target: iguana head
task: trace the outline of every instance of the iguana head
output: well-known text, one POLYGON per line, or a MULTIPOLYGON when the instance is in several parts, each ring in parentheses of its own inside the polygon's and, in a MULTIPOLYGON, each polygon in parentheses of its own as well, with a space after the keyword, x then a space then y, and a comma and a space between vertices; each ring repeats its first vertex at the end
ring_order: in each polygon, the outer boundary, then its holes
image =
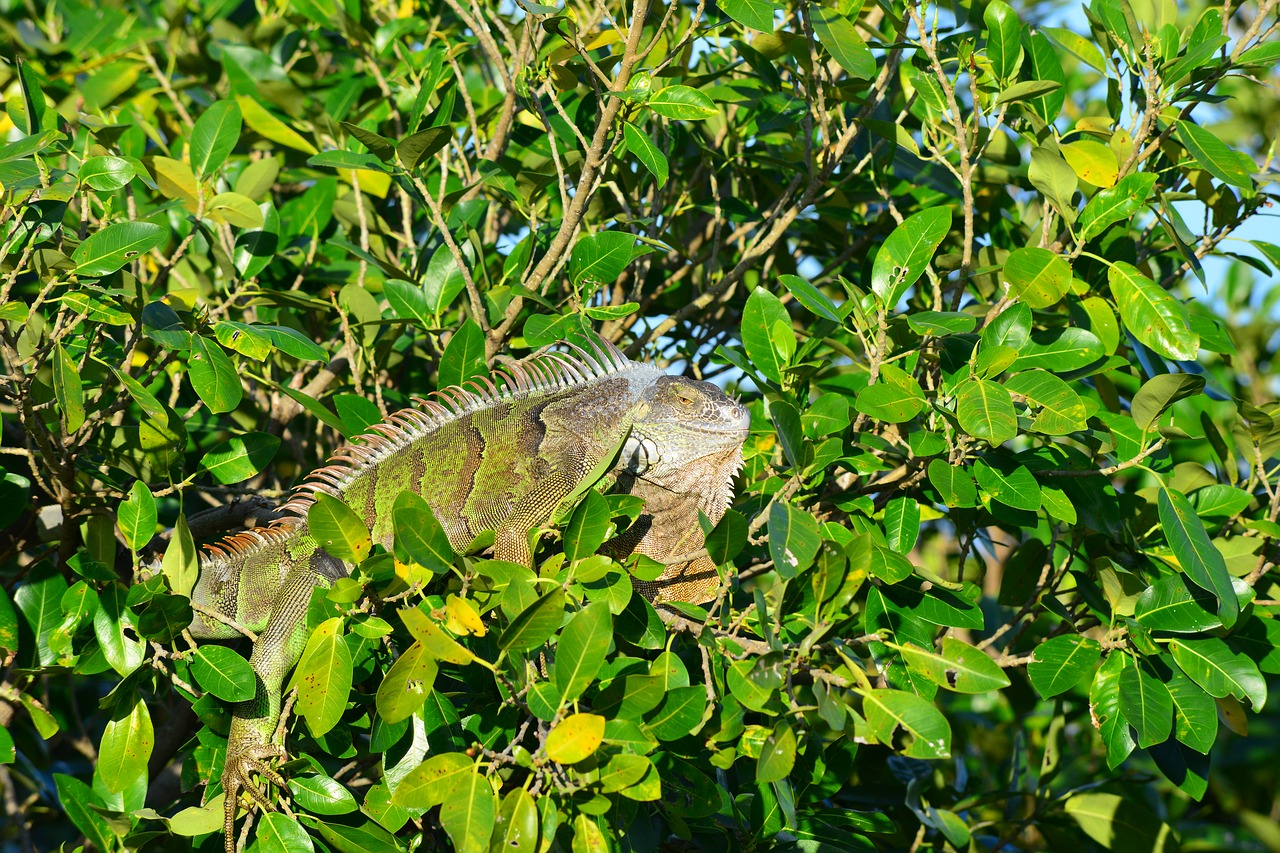
POLYGON ((705 468, 705 476, 727 475, 730 479, 741 465, 741 448, 747 436, 751 417, 745 407, 712 383, 663 375, 643 392, 640 407, 620 462, 627 470, 646 479, 660 481, 696 467, 705 468))

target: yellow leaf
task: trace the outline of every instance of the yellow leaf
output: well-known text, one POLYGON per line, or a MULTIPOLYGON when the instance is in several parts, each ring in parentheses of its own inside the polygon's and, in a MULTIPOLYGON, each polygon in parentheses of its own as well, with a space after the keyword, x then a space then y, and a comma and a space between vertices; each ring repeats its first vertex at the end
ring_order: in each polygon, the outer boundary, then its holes
POLYGON ((470 634, 476 636, 484 636, 487 630, 481 617, 473 602, 451 594, 447 600, 447 606, 448 620, 445 625, 453 634, 470 634))
POLYGON ((282 145, 313 155, 319 153, 316 148, 296 131, 275 116, 250 96, 240 95, 236 99, 241 109, 244 121, 250 128, 261 136, 282 145))
POLYGON ((580 713, 568 716, 552 729, 546 740, 546 753, 552 760, 562 764, 573 764, 583 760, 592 755, 602 742, 605 728, 605 717, 593 714, 580 713))
POLYGON ((153 158, 153 166, 158 188, 163 195, 169 198, 181 201, 188 211, 194 213, 198 207, 199 185, 190 165, 184 162, 158 156, 153 158))
POLYGON ((1110 187, 1115 184, 1118 176, 1118 164, 1115 152, 1103 143, 1091 139, 1078 141, 1060 146, 1061 153, 1076 174, 1081 180, 1098 187, 1110 187))

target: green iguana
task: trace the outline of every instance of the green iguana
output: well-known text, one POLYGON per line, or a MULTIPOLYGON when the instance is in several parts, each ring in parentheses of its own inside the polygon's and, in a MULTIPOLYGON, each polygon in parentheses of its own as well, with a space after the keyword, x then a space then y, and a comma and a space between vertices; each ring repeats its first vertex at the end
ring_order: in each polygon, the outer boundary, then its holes
MULTIPOLYGON (((681 561, 705 546, 698 511, 717 522, 732 500, 732 479, 740 467, 749 418, 745 409, 713 384, 666 375, 655 366, 631 361, 606 342, 592 353, 570 346, 577 354, 543 353, 471 386, 447 388, 373 427, 373 434, 342 448, 304 482, 282 509, 289 514, 269 526, 232 535, 202 551, 193 600, 258 634, 249 662, 258 677, 256 697, 235 707, 223 776, 226 850, 234 853, 234 818, 241 791, 262 808, 271 804, 251 776, 256 773, 283 787, 285 782, 267 761, 287 754, 277 733, 283 680, 306 646, 305 616, 313 589, 347 575, 349 567, 320 548, 308 532, 306 515, 317 491, 341 498, 368 524, 375 542, 392 547, 391 505, 405 489, 424 497, 456 550, 464 550, 482 530, 494 532, 493 557, 532 566, 529 537, 569 495, 606 471, 614 490, 644 497, 647 507, 636 523, 606 547, 615 557, 636 551, 670 564, 659 579, 639 587, 651 601, 707 601, 720 586, 713 564, 704 556, 681 561)), ((237 628, 202 614, 191 624, 191 635, 203 639, 238 638, 237 628)))

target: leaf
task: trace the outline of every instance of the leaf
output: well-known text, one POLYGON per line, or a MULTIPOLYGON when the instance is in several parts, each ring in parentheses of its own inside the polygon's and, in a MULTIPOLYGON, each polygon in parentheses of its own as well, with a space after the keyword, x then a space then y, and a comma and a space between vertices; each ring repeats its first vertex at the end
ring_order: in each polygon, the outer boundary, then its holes
POLYGON ((1145 432, 1158 423, 1160 417, 1178 401, 1199 395, 1207 383, 1203 377, 1186 374, 1161 374, 1147 381, 1133 396, 1130 407, 1135 425, 1145 432))
POLYGON ((1148 673, 1142 665, 1125 668, 1120 678, 1119 685, 1120 710, 1137 735, 1138 747, 1147 748, 1163 742, 1171 735, 1173 727, 1173 704, 1168 689, 1155 676, 1148 673))
POLYGON ((1021 36, 1023 27, 1016 12, 1002 0, 996 0, 986 7, 983 18, 988 33, 986 47, 986 52, 994 73, 999 80, 1007 80, 1015 74, 1021 62, 1022 56, 1021 36))
POLYGON ((689 685, 667 690, 663 704, 646 723, 646 728, 660 741, 676 740, 695 733, 705 714, 707 701, 705 688, 700 685, 689 685))
POLYGON ((204 645, 196 650, 191 663, 192 672, 201 687, 218 698, 230 702, 239 702, 252 699, 256 693, 257 677, 249 663, 232 649, 216 645, 204 645))
POLYGON ((447 146, 452 136, 452 129, 447 126, 436 126, 414 133, 400 141, 396 146, 396 154, 408 170, 412 171, 422 162, 447 146))
POLYGON ((913 498, 902 497, 890 500, 885 509, 884 523, 887 543, 892 550, 900 554, 907 554, 913 549, 920 533, 920 521, 921 517, 920 506, 913 498))
POLYGON ((807 280, 797 275, 784 274, 779 276, 779 281, 786 287, 793 297, 815 315, 839 324, 843 322, 841 312, 830 299, 807 280))
POLYGON ((919 335, 942 336, 954 334, 965 334, 972 331, 976 325, 976 317, 959 312, 945 312, 924 311, 910 313, 907 317, 908 326, 919 335))
POLYGON ((570 279, 578 286, 586 285, 593 293, 595 288, 614 282, 621 274, 632 259, 636 236, 626 231, 603 231, 581 237, 574 246, 570 266, 570 279))
POLYGON ((928 759, 943 759, 950 756, 951 729, 946 719, 935 706, 913 693, 897 690, 875 690, 862 693, 864 715, 868 726, 878 741, 911 758, 928 759), (905 738, 909 738, 908 742, 900 746, 905 738))
POLYGON ((133 179, 136 173, 132 163, 124 158, 110 155, 102 155, 85 159, 77 172, 77 179, 80 184, 102 192, 110 192, 123 188, 133 179))
POLYGON ((1009 392, 998 383, 988 380, 970 378, 959 384, 956 393, 956 415, 963 429, 976 438, 983 439, 995 447, 1014 438, 1017 434, 1017 420, 1009 392))
POLYGON ((1085 429, 1086 410, 1082 399, 1070 386, 1055 374, 1042 370, 1031 370, 1019 373, 1006 381, 1003 386, 1012 394, 1024 396, 1028 402, 1041 409, 1033 424, 1033 430, 1048 435, 1066 435, 1085 429))
POLYGON ((1174 713, 1174 732, 1178 741, 1204 755, 1208 755, 1214 743, 1218 729, 1216 705, 1208 694, 1177 668, 1170 668, 1167 686, 1172 700, 1174 713))
POLYGON ((531 650, 543 644, 560 626, 563 616, 565 604, 565 594, 563 589, 557 587, 546 593, 517 616, 499 637, 498 644, 500 649, 522 652, 531 650))
POLYGON ((742 342, 753 366, 766 378, 778 384, 782 384, 782 371, 787 361, 777 351, 769 331, 777 322, 790 323, 790 316, 778 297, 758 285, 747 300, 743 310, 741 329, 742 342))
POLYGON ((1097 192, 1084 208, 1079 221, 1079 239, 1082 244, 1100 234, 1112 224, 1132 219, 1144 206, 1158 177, 1152 173, 1138 173, 1125 176, 1115 186, 1097 192))
POLYGON ((72 252, 71 259, 76 265, 76 273, 83 277, 100 277, 115 272, 137 257, 165 243, 170 235, 168 229, 158 224, 138 221, 112 224, 88 237, 72 252))
POLYGON ((553 673, 554 681, 563 702, 574 702, 594 680, 602 665, 612 639, 612 618, 607 602, 597 602, 589 605, 574 616, 561 632, 556 654, 553 673))
POLYGON ((1233 627, 1239 615, 1239 606, 1223 556, 1213 545, 1194 510, 1181 492, 1161 487, 1157 498, 1159 518, 1167 540, 1184 573, 1196 585, 1214 595, 1218 601, 1217 615, 1227 629, 1233 627))
POLYGON ((943 688, 960 693, 982 693, 1001 689, 1010 685, 1009 678, 994 660, 975 647, 952 637, 944 637, 941 653, 911 644, 896 646, 912 670, 919 672, 943 688))
POLYGON ((546 737, 545 747, 548 758, 561 764, 575 764, 591 756, 600 745, 603 739, 605 727, 605 717, 587 713, 577 713, 568 716, 557 724, 546 737))
MULTIPOLYGON (((1022 72, 1028 79, 1055 82, 1065 87, 1067 80, 1056 52, 1044 34, 1037 32, 1024 33, 1024 47, 1029 61, 1023 63, 1022 72)), ((1057 118, 1065 102, 1065 90, 1061 88, 1031 100, 1031 106, 1047 124, 1052 124, 1057 118)))
POLYGON ((996 103, 1001 106, 1022 101, 1040 98, 1044 95, 1058 91, 1063 85, 1057 81, 1032 79, 1015 83, 1002 89, 997 98, 996 103))
POLYGON ((139 479, 133 483, 128 498, 120 503, 117 510, 117 520, 126 543, 132 551, 136 552, 142 549, 156 533, 157 521, 157 511, 155 501, 149 488, 139 479))
POLYGON ((1251 175, 1242 167, 1240 158, 1212 132, 1197 125, 1189 119, 1179 119, 1176 125, 1176 133, 1179 140, 1199 166, 1223 182, 1247 190, 1252 190, 1254 185, 1251 175))
POLYGON ((172 536, 161 563, 161 571, 168 580, 170 587, 176 594, 190 597, 198 578, 198 558, 194 540, 189 528, 185 513, 180 513, 175 524, 172 536))
POLYGON ((1031 151, 1031 160, 1028 170, 1028 178, 1033 186, 1043 194, 1069 223, 1075 220, 1075 208, 1073 197, 1078 185, 1078 179, 1074 171, 1059 152, 1047 146, 1039 146, 1031 151))
POLYGON ((447 752, 432 755, 405 776, 392 794, 392 802, 400 807, 426 810, 440 804, 454 791, 462 787, 459 783, 468 775, 474 775, 475 763, 461 752, 447 752))
POLYGON ((360 563, 367 557, 372 547, 372 541, 366 524, 345 502, 324 492, 314 492, 313 502, 307 511, 308 530, 320 548, 336 559, 352 563, 360 563))
POLYGON ((1245 653, 1233 651, 1221 638, 1206 637, 1201 639, 1179 638, 1169 642, 1168 647, 1178 667, 1207 693, 1216 698, 1231 696, 1241 700, 1248 699, 1255 712, 1263 709, 1267 696, 1267 686, 1256 665, 1245 653))
POLYGON ((327 362, 330 355, 320 346, 296 330, 288 327, 265 325, 258 325, 254 327, 269 337, 273 347, 282 352, 302 360, 307 360, 327 362))
POLYGON ((236 95, 236 101, 240 108, 244 123, 260 136, 269 140, 310 155, 319 154, 318 150, 296 131, 276 117, 249 95, 236 95))
POLYGON ((668 118, 680 120, 702 120, 717 115, 718 110, 711 98, 699 90, 683 85, 671 85, 653 94, 647 100, 647 106, 658 114, 668 118))
POLYGON ((1160 579, 1140 594, 1135 604, 1135 619, 1147 629, 1183 633, 1196 633, 1218 627, 1222 624, 1216 615, 1216 602, 1211 593, 1201 591, 1198 587, 1188 588, 1181 575, 1175 574, 1160 579))
POLYGON ((111 850, 115 838, 108 820, 93 806, 104 807, 101 799, 93 789, 78 779, 61 773, 54 773, 53 778, 58 796, 58 804, 75 827, 99 850, 111 850))
POLYGON ((55 396, 63 414, 65 431, 68 436, 73 435, 85 423, 86 417, 83 388, 79 370, 63 346, 59 343, 53 347, 52 376, 55 396))
MULTIPOLYGON (((298 821, 280 813, 267 813, 262 815, 255 837, 258 850, 263 853, 313 853, 315 848, 310 836, 298 821)), ((292 789, 299 780, 293 780, 292 789)))
POLYGON ((1172 830, 1145 807, 1114 794, 1091 792, 1075 794, 1066 800, 1065 810, 1080 826, 1085 833, 1104 848, 1122 853, 1175 853, 1179 848, 1172 830))
POLYGON ((1119 701, 1119 681, 1124 671, 1134 665, 1127 654, 1117 651, 1108 654, 1096 673, 1089 692, 1089 707, 1093 725, 1098 728, 1106 748, 1107 767, 1113 770, 1130 755, 1135 747, 1128 725, 1120 712, 1119 701))
POLYGON ((721 0, 720 9, 731 18, 739 23, 756 30, 767 33, 774 33, 774 17, 778 10, 776 6, 768 0, 721 0))
POLYGON ((420 642, 415 642, 399 656, 384 676, 376 694, 376 706, 378 713, 385 722, 392 724, 408 719, 422 706, 434 683, 438 670, 435 658, 428 653, 420 642))
POLYGON ((887 309, 892 309, 909 288, 913 286, 924 272, 935 252, 950 230, 952 215, 950 207, 941 206, 925 209, 907 218, 892 231, 876 255, 872 269, 872 289, 887 309))
POLYGON ((1039 510, 1041 505, 1040 487, 1031 473, 1024 465, 1012 465, 994 458, 990 464, 983 459, 977 459, 974 468, 978 484, 987 495, 1013 508, 1033 512, 1039 510))
POLYGON ((973 479, 968 470, 962 466, 952 466, 939 457, 930 461, 927 471, 929 481, 938 492, 947 506, 957 508, 974 507, 977 502, 977 491, 973 479))
POLYGON ((247 197, 234 192, 216 194, 206 205, 206 214, 215 221, 244 229, 261 229, 265 221, 262 211, 257 204, 247 197))
POLYGON ((1003 277, 1011 295, 1034 309, 1044 309, 1056 304, 1068 290, 1072 276, 1071 267, 1064 258, 1046 249, 1029 247, 1015 250, 1006 259, 1003 271, 1003 277))
POLYGON ((1199 336, 1191 330, 1190 318, 1185 306, 1130 264, 1116 261, 1109 269, 1108 281, 1124 324, 1138 340, 1159 354, 1177 360, 1195 360, 1199 350, 1199 336))
POLYGON ((1028 343, 1021 348, 1016 366, 1020 370, 1039 368, 1060 374, 1088 366, 1104 357, 1104 348, 1097 336, 1085 329, 1074 327, 1062 328, 1033 332, 1028 343))
POLYGON ((914 377, 892 364, 883 364, 881 368, 880 381, 859 391, 855 399, 855 408, 862 413, 886 423, 901 423, 911 420, 923 410, 926 404, 923 391, 914 377))
POLYGON ((628 150, 635 156, 655 178, 658 188, 664 187, 668 181, 669 173, 669 166, 667 157, 645 133, 629 122, 623 122, 624 139, 628 150))
POLYGON ((147 774, 147 763, 151 755, 155 741, 152 723, 145 701, 138 697, 131 706, 118 706, 116 715, 106 725, 101 740, 96 768, 96 773, 109 793, 121 793, 140 779, 145 779, 147 774), (120 713, 127 708, 127 713, 120 713))
POLYGON ((474 378, 488 376, 485 361, 485 337, 481 327, 469 316, 457 329, 451 337, 441 356, 437 380, 437 386, 441 388, 461 385, 474 378))
POLYGON ((1091 139, 1086 139, 1060 145, 1060 151, 1080 180, 1097 187, 1108 188, 1115 185, 1118 177, 1119 165, 1115 152, 1108 146, 1099 141, 1091 139))
POLYGON ((199 177, 209 177, 222 166, 238 141, 242 128, 242 115, 240 107, 235 101, 222 100, 210 105, 196 121, 191 133, 189 157, 191 166, 199 177))
POLYGON ((1096 641, 1074 634, 1067 634, 1051 638, 1041 643, 1034 649, 1031 660, 1027 665, 1028 678, 1041 697, 1047 699, 1065 692, 1076 686, 1098 662, 1101 655, 1100 645, 1096 641))
POLYGON ((474 766, 470 772, 452 783, 450 792, 445 796, 440 813, 440 822, 453 844, 453 849, 459 853, 488 853, 495 822, 497 809, 496 797, 488 779, 474 766))
POLYGON ((775 501, 770 509, 768 521, 769 549, 776 570, 782 578, 793 578, 811 566, 821 543, 817 522, 811 514, 788 503, 775 501))
POLYGON ((784 719, 777 724, 761 746, 756 771, 756 782, 761 783, 776 782, 785 779, 790 775, 795 764, 797 741, 795 732, 784 719))
POLYGON ((341 617, 334 617, 324 621, 312 632, 291 681, 299 689, 295 708, 305 719, 313 737, 320 737, 327 733, 339 722, 346 707, 353 680, 353 668, 350 650, 343 638, 341 617))
POLYGON ((272 460, 280 443, 279 437, 265 433, 255 432, 231 438, 207 452, 201 460, 201 465, 217 482, 227 485, 244 481, 262 471, 272 460))
POLYGON ((817 38, 841 67, 854 79, 872 80, 876 73, 876 64, 872 53, 847 16, 839 13, 835 8, 810 4, 808 11, 814 32, 817 38))
POLYGON ((231 361, 218 344, 198 335, 192 335, 188 364, 188 376, 195 391, 211 412, 217 414, 234 410, 241 403, 243 392, 240 377, 231 361))

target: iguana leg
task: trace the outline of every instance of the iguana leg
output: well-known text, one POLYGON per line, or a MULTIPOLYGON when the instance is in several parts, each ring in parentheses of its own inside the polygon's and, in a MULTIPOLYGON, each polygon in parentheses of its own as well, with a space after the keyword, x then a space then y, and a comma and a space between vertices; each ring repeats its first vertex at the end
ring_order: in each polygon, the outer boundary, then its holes
POLYGON ((258 682, 255 697, 236 706, 229 735, 226 760, 222 781, 225 796, 224 828, 226 853, 235 853, 234 821, 240 793, 245 792, 260 808, 269 809, 271 805, 252 777, 257 774, 284 788, 285 780, 266 764, 269 759, 286 757, 286 752, 282 744, 273 742, 281 707, 281 685, 286 674, 302 653, 306 640, 306 614, 313 589, 321 579, 305 564, 288 572, 274 602, 267 624, 254 646, 250 661, 258 682))

